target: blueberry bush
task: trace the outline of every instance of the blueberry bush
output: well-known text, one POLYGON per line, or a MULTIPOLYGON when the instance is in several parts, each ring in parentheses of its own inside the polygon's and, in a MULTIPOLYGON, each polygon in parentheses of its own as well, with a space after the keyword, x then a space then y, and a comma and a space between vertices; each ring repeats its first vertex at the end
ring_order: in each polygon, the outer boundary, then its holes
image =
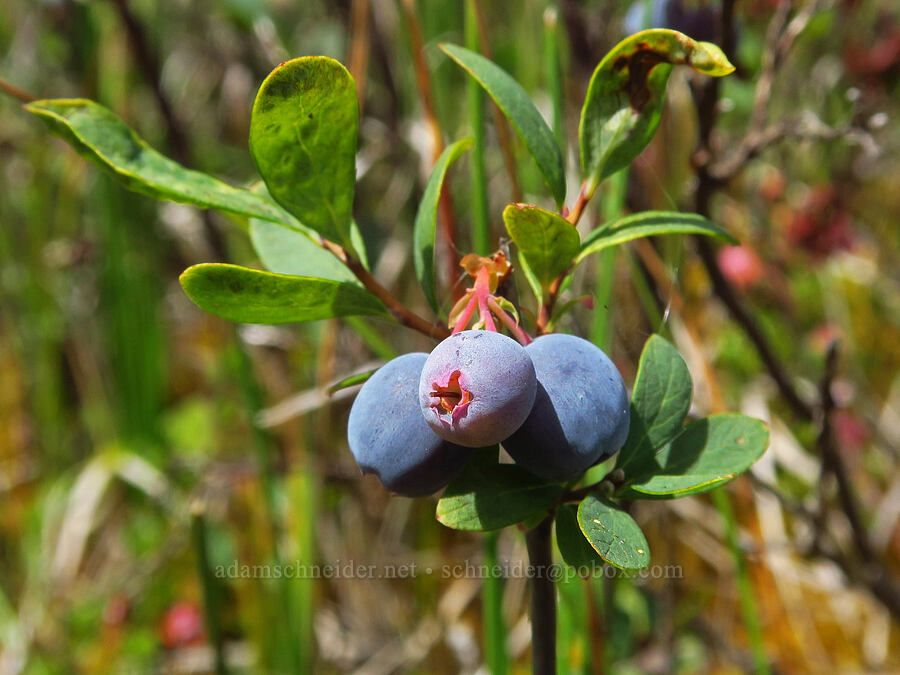
POLYGON ((546 188, 541 204, 512 202, 497 217, 505 225, 504 239, 491 242, 485 231, 472 235, 474 251, 455 259, 460 243, 438 225, 450 194, 445 188, 451 167, 477 144, 467 137, 450 144, 435 162, 413 226, 412 263, 431 315, 425 316, 401 302, 373 276, 366 253, 372 237, 354 218, 359 107, 355 80, 340 62, 324 56, 301 57, 281 64, 262 82, 252 109, 249 145, 262 182, 244 190, 185 167, 155 151, 108 109, 86 99, 40 99, 25 106, 55 133, 132 190, 160 199, 215 209, 248 219, 250 236, 267 271, 223 263, 192 265, 180 277, 189 299, 208 312, 242 324, 280 324, 343 317, 369 317, 401 324, 437 342, 430 354, 410 353, 392 359, 365 379, 349 413, 348 444, 362 472, 375 474, 389 492, 417 498, 443 490, 436 507, 436 519, 448 528, 485 532, 516 525, 525 531, 532 564, 532 637, 534 672, 555 672, 555 601, 553 581, 540 571, 550 558, 552 524, 563 559, 574 568, 606 564, 624 570, 641 570, 651 563, 651 550, 627 506, 635 500, 669 499, 711 491, 746 471, 768 447, 768 430, 763 421, 729 412, 698 419, 691 416, 692 380, 685 361, 671 343, 657 334, 646 340, 630 395, 615 364, 596 344, 556 329, 569 312, 589 301, 579 285, 579 265, 600 251, 645 237, 689 234, 737 245, 732 235, 700 214, 664 211, 640 212, 582 233, 577 228, 584 210, 602 183, 628 167, 649 144, 660 124, 667 83, 674 68, 686 67, 710 77, 728 76, 734 69, 719 47, 669 29, 651 29, 626 37, 598 63, 588 85, 579 125, 580 176, 571 195, 563 147, 521 85, 488 58, 458 45, 442 44, 443 53, 492 98, 527 151, 546 188), (467 288, 442 273, 449 257, 462 268, 467 288))

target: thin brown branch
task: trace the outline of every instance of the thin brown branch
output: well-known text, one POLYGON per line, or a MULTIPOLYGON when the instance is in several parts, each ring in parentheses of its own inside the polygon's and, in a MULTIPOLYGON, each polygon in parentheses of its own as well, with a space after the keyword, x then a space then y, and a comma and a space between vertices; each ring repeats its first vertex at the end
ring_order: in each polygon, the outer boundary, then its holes
MULTIPOLYGON (((819 0, 812 0, 790 20, 794 5, 792 1, 781 2, 767 29, 763 54, 763 61, 755 89, 749 124, 745 137, 733 155, 710 168, 709 175, 718 181, 725 181, 736 175, 747 161, 758 155, 766 147, 786 137, 823 139, 840 137, 840 131, 830 129, 820 123, 813 128, 805 128, 802 122, 786 122, 768 126, 768 114, 776 76, 793 44, 823 3, 819 0)), ((730 55, 733 51, 734 32, 731 7, 724 8, 722 29, 724 50, 730 55)), ((712 161, 712 153, 706 143, 695 156, 701 163, 712 161)), ((718 84, 708 87, 712 90, 718 91, 718 84)), ((714 119, 715 111, 710 109, 709 113, 714 119)), ((724 5, 734 5, 729 2, 724 5)))
POLYGON ((817 444, 824 467, 835 479, 837 485, 838 499, 842 511, 847 518, 855 545, 863 561, 874 561, 876 556, 868 535, 854 489, 851 484, 848 470, 836 446, 832 428, 832 415, 835 405, 831 389, 836 374, 838 361, 838 343, 834 342, 830 347, 827 355, 825 370, 820 386, 821 410, 821 429, 817 444))
POLYGON ((749 161, 753 159, 769 147, 785 139, 825 141, 840 139, 858 144, 869 154, 878 154, 879 150, 871 136, 866 130, 848 125, 837 127, 830 127, 810 113, 799 120, 774 123, 759 131, 753 130, 749 131, 737 148, 731 155, 709 166, 709 174, 718 181, 725 182, 737 175, 749 161))
POLYGON ((588 181, 583 182, 575 202, 572 207, 568 212, 563 214, 570 223, 574 226, 578 224, 586 206, 593 194, 593 189, 589 193, 587 189, 588 181))
POLYGON ((569 272, 568 270, 552 281, 549 287, 546 300, 542 299, 540 305, 536 322, 536 331, 537 335, 545 334, 548 330, 548 326, 552 317, 553 311, 558 298, 562 283, 569 272))
POLYGON ((28 92, 13 85, 0 77, 0 90, 10 96, 24 103, 30 103, 38 99, 38 97, 28 92))
POLYGON ((777 70, 786 54, 779 48, 794 2, 786 1, 779 4, 773 17, 767 29, 760 73, 754 93, 754 101, 751 111, 750 125, 751 129, 761 129, 765 124, 768 114, 768 105, 771 98, 773 85, 777 70))
MULTIPOLYGON (((744 330, 758 352, 763 363, 782 395, 796 415, 808 421, 814 418, 813 408, 798 394, 784 365, 776 355, 762 329, 751 312, 746 308, 740 295, 719 269, 712 244, 704 237, 694 236, 699 255, 711 281, 714 293, 728 309, 734 319, 744 330)), ((700 128, 698 147, 695 155, 709 159, 697 165, 697 186, 694 198, 694 212, 710 217, 710 202, 713 195, 721 186, 721 182, 709 172, 714 152, 710 142, 715 123, 719 93, 719 78, 709 78, 693 90, 700 128)), ((727 55, 732 55, 735 47, 735 37, 733 13, 734 0, 726 0, 723 4, 721 32, 721 46, 727 55)), ((775 26, 783 25, 783 21, 778 14, 771 24, 775 26)), ((770 25, 770 34, 774 29, 770 25)))
MULTIPOLYGON (((714 292, 723 304, 727 307, 733 318, 742 328, 756 349, 764 365, 777 386, 782 396, 797 416, 803 419, 812 420, 814 415, 812 407, 802 398, 793 384, 785 366, 775 353, 757 320, 745 306, 738 292, 724 276, 719 268, 713 248, 709 241, 705 238, 697 236, 695 240, 698 252, 713 286, 714 292)), ((708 209, 697 206, 697 213, 708 216, 708 209)))
MULTIPOLYGON (((851 528, 856 556, 849 556, 837 548, 825 548, 822 534, 815 535, 811 552, 833 560, 850 580, 866 587, 896 618, 900 618, 900 587, 891 576, 884 562, 875 555, 847 469, 835 445, 830 425, 831 413, 834 407, 831 389, 837 366, 837 350, 834 346, 829 353, 820 388, 821 429, 817 445, 822 456, 823 472, 834 476, 837 484, 838 502, 851 528)), ((799 417, 806 420, 817 419, 817 411, 800 397, 784 366, 776 356, 751 312, 745 307, 739 294, 720 272, 711 243, 702 237, 695 237, 698 252, 712 282, 714 291, 749 337, 783 397, 799 417)), ((766 127, 768 103, 775 73, 791 46, 821 5, 815 0, 807 5, 788 23, 790 7, 781 6, 770 26, 766 42, 771 46, 757 90, 754 112, 741 152, 751 151, 778 137, 777 127, 766 127)), ((716 165, 715 152, 710 142, 716 117, 719 87, 718 80, 712 79, 693 90, 700 128, 698 147, 695 156, 703 159, 696 164, 697 186, 694 198, 696 212, 709 217, 711 197, 722 185, 722 176, 741 169, 746 161, 733 160, 735 167, 725 164, 728 170, 716 175, 710 168, 716 165)), ((733 0, 724 0, 720 43, 727 56, 734 53, 733 0)), ((793 512, 808 520, 814 530, 827 528, 827 520, 818 512, 794 508, 793 512)), ((777 490, 766 486, 783 503, 786 498, 777 490)))
POLYGON ((334 254, 356 276, 366 289, 381 300, 395 318, 402 324, 435 339, 440 340, 450 336, 450 330, 440 321, 430 322, 414 313, 405 306, 374 278, 371 274, 359 261, 352 257, 339 245, 324 239, 320 241, 320 245, 334 254))
MULTIPOLYGON (((538 335, 546 333, 555 306, 564 280, 571 271, 571 267, 551 282, 546 299, 540 298, 540 305, 536 322, 536 331, 538 335)), ((589 193, 586 187, 589 183, 585 181, 582 185, 577 198, 570 211, 564 206, 561 213, 573 226, 577 225, 584 212, 586 206, 593 194, 593 190, 589 193)))

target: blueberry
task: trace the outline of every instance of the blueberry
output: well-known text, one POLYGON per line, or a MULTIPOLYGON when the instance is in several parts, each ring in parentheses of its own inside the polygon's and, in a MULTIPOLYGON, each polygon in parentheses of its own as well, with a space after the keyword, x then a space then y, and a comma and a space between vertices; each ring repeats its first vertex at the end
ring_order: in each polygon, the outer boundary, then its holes
POLYGON ((377 371, 363 386, 352 405, 348 422, 348 439, 350 448, 363 473, 374 473, 386 488, 401 495, 412 497, 429 495, 447 485, 454 475, 462 469, 471 455, 471 449, 452 444, 437 436, 425 422, 420 411, 417 392, 422 368, 428 357, 425 353, 410 353, 391 360, 377 371))
POLYGON ((534 406, 528 417, 518 430, 503 442, 503 446, 516 462, 544 480, 565 481, 577 477, 592 465, 609 457, 621 448, 629 433, 630 407, 623 379, 612 362, 603 351, 588 341, 573 335, 550 334, 539 337, 524 349, 533 362, 538 382, 534 406))
POLYGON ((533 404, 536 390, 535 369, 521 344, 499 333, 481 330, 470 330, 457 333, 444 340, 430 354, 422 372, 419 389, 419 397, 422 413, 429 426, 444 439, 469 447, 483 447, 501 442, 516 430, 526 418, 533 404))

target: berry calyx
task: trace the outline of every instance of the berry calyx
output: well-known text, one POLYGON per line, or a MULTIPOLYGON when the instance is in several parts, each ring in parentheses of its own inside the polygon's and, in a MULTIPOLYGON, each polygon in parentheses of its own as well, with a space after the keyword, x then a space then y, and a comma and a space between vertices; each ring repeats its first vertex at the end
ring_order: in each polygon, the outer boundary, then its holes
POLYGON ((533 339, 518 325, 518 315, 512 303, 496 293, 499 283, 511 272, 511 266, 503 251, 499 251, 489 258, 470 254, 463 257, 460 264, 475 281, 472 287, 466 290, 463 296, 450 311, 449 326, 454 334, 466 329, 477 310, 478 318, 473 325, 474 329, 483 329, 493 332, 499 332, 495 316, 523 346, 529 344, 533 339))

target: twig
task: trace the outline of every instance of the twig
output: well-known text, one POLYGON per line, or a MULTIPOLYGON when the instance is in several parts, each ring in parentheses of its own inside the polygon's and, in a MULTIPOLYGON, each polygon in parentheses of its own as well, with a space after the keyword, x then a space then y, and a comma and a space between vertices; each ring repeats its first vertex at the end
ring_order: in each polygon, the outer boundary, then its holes
MULTIPOLYGON (((571 266, 550 283, 546 300, 539 298, 540 305, 536 322, 536 331, 538 335, 546 333, 563 281, 571 271, 571 266)), ((584 212, 586 206, 593 195, 594 190, 588 191, 588 181, 584 181, 574 204, 571 210, 564 206, 560 214, 574 226, 577 225, 584 212)))
MULTIPOLYGON (((722 182, 736 175, 743 165, 769 145, 787 137, 822 139, 839 138, 850 129, 830 129, 820 122, 812 128, 808 128, 800 121, 767 125, 768 115, 774 82, 779 69, 798 36, 824 3, 820 0, 812 0, 789 21, 794 2, 781 2, 767 29, 760 75, 756 84, 748 129, 739 147, 731 157, 709 168, 710 176, 722 182)), ((722 14, 723 49, 729 54, 733 53, 734 32, 731 6, 722 14)), ((711 161, 712 155, 707 144, 705 152, 694 156, 701 161, 711 161)), ((717 84, 709 89, 718 91, 717 84)))
POLYGON ((441 322, 429 322, 408 309, 373 277, 369 271, 357 260, 349 255, 344 248, 323 238, 320 243, 322 247, 330 251, 349 268, 364 286, 368 290, 381 300, 395 318, 402 324, 435 339, 441 340, 450 336, 450 330, 441 322))
MULTIPOLYGON (((751 111, 750 124, 751 128, 760 129, 765 123, 768 113, 768 104, 771 99, 772 89, 777 70, 786 54, 784 50, 780 49, 781 38, 784 33, 794 3, 789 0, 779 4, 773 17, 767 29, 760 73, 754 93, 754 101, 751 111)), ((733 22, 728 21, 727 25, 723 19, 723 31, 732 31, 733 22)))
POLYGON ((588 183, 586 180, 582 185, 577 198, 571 209, 562 215, 574 226, 578 224, 586 206, 593 194, 593 189, 588 192, 587 187, 588 183))
POLYGON ((718 181, 725 182, 737 175, 749 161, 756 157, 767 148, 785 139, 829 141, 839 139, 854 142, 863 147, 868 154, 878 154, 879 150, 870 134, 864 129, 849 125, 830 127, 810 113, 800 120, 779 122, 759 131, 750 131, 737 148, 730 156, 709 166, 709 174, 718 181))
POLYGON ((23 103, 29 103, 39 99, 37 96, 33 95, 28 92, 13 85, 0 77, 0 90, 12 97, 17 99, 23 103))
MULTIPOLYGON (((793 384, 785 366, 776 355, 756 320, 744 305, 737 292, 720 270, 711 244, 702 237, 694 237, 699 254, 712 283, 714 292, 729 310, 734 320, 741 326, 756 349, 764 365, 777 386, 782 396, 797 416, 806 420, 812 420, 814 416, 813 408, 802 398, 793 384)), ((698 205, 697 213, 708 216, 708 208, 698 205)))
MULTIPOLYGON (((828 551, 823 545, 822 536, 814 537, 812 552, 834 560, 849 579, 865 586, 896 618, 900 618, 900 587, 890 575, 883 562, 875 556, 846 468, 834 444, 829 418, 834 405, 830 390, 836 367, 837 351, 833 347, 829 354, 820 390, 822 426, 818 442, 823 461, 836 478, 839 503, 850 525, 858 560, 850 558, 838 549, 828 551)), ((748 335, 783 397, 799 417, 806 420, 816 419, 816 410, 802 399, 792 383, 783 365, 774 353, 762 331, 734 288, 720 272, 711 244, 702 237, 695 237, 699 254, 712 282, 714 291, 748 335)), ((760 144, 753 135, 768 133, 770 139, 775 132, 765 132, 766 113, 774 73, 796 38, 819 8, 820 2, 813 0, 789 24, 786 19, 791 7, 782 6, 770 25, 767 39, 770 49, 757 90, 754 112, 744 148, 753 148, 760 144)), ((708 217, 711 197, 722 185, 720 178, 713 174, 714 154, 710 141, 715 122, 719 88, 718 80, 712 78, 693 90, 700 128, 698 148, 696 154, 697 187, 695 195, 695 211, 708 217)), ((723 4, 721 45, 727 56, 733 54, 735 43, 733 12, 734 0, 725 0, 723 4)), ((799 507, 790 510, 807 519, 814 530, 825 527, 825 521, 819 514, 799 507)), ((769 489, 783 503, 785 498, 778 490, 769 489)))
POLYGON ((529 559, 531 583, 531 593, 530 612, 532 635, 532 668, 534 675, 556 675, 556 588, 550 573, 553 565, 551 538, 553 517, 548 517, 535 527, 526 533, 526 543, 529 559))
POLYGON ((835 407, 831 387, 836 374, 838 359, 838 343, 834 341, 829 348, 826 359, 825 371, 820 386, 821 408, 821 429, 817 444, 824 467, 836 480, 839 504, 850 525, 854 543, 864 563, 876 560, 876 555, 870 542, 862 517, 855 493, 851 485, 847 469, 835 444, 831 426, 831 417, 835 407))
POLYGON ((541 299, 541 301, 536 322, 536 331, 537 335, 546 334, 558 296, 561 288, 562 282, 569 272, 568 270, 552 281, 549 287, 546 300, 541 299))
MULTIPOLYGON (((694 236, 698 252, 710 279, 715 293, 726 306, 734 319, 743 329, 753 344, 782 395, 796 414, 803 419, 812 420, 814 416, 812 407, 802 399, 792 383, 785 367, 778 358, 752 314, 744 305, 737 291, 725 277, 719 268, 712 245, 704 237, 694 236)), ((693 91, 700 125, 698 149, 694 156, 704 159, 696 164, 697 186, 694 198, 694 211, 708 217, 710 213, 710 201, 713 194, 721 186, 721 182, 709 172, 713 153, 710 141, 716 118, 716 111, 719 92, 719 78, 709 78, 693 91)), ((733 54, 735 45, 733 14, 734 0, 724 0, 722 14, 721 45, 726 55, 733 54)), ((775 27, 782 25, 784 20, 779 12, 770 26, 769 35, 771 41, 775 27)))

